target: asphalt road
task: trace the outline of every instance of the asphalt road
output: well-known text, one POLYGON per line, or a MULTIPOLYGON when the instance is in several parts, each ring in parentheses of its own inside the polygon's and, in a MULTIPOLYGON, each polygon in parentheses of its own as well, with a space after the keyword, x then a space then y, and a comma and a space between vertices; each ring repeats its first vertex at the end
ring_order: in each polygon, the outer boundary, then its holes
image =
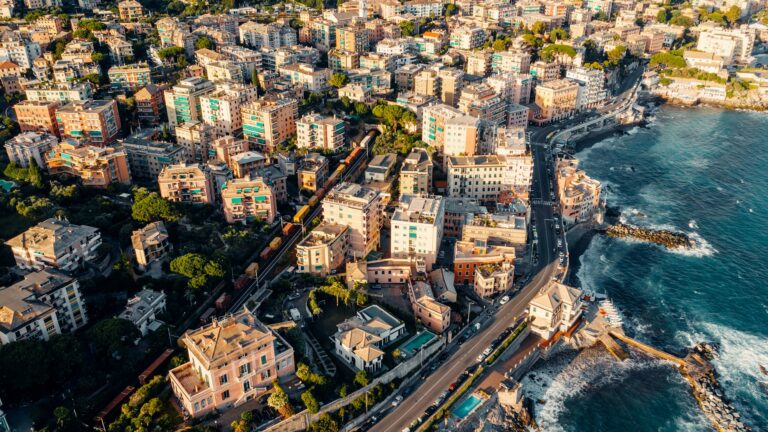
MULTIPOLYGON (((553 213, 551 205, 538 204, 533 206, 539 245, 539 260, 532 273, 535 275, 528 284, 505 305, 501 306, 495 315, 489 316, 480 332, 465 343, 439 367, 439 373, 429 375, 419 388, 371 429, 372 432, 399 432, 406 428, 416 419, 422 416, 427 408, 468 368, 478 363, 477 356, 505 329, 515 323, 517 318, 525 311, 529 303, 539 292, 557 273, 556 235, 551 221, 553 213)), ((541 198, 545 201, 549 200, 549 190, 550 180, 547 171, 546 149, 541 144, 532 146, 534 161, 534 175, 537 180, 533 193, 533 198, 541 198)), ((544 138, 552 129, 543 128, 532 133, 532 137, 542 142, 544 138)))

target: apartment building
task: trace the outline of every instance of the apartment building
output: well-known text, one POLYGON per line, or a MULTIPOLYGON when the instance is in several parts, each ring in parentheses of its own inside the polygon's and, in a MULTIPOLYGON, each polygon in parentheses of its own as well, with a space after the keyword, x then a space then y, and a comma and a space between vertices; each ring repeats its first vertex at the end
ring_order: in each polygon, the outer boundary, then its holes
POLYGON ((166 309, 166 296, 164 292, 160 291, 156 291, 144 288, 127 301, 126 308, 117 317, 129 321, 138 329, 142 336, 146 336, 149 332, 158 330, 164 323, 158 319, 158 316, 164 313, 166 309))
POLYGON ((82 267, 86 261, 94 260, 97 256, 97 248, 103 243, 98 229, 83 225, 75 225, 70 223, 65 219, 56 219, 52 218, 41 222, 15 237, 5 242, 11 249, 17 266, 23 269, 40 270, 46 268, 54 268, 64 271, 73 271, 82 267))
POLYGON ((209 156, 214 157, 218 160, 224 162, 231 169, 233 165, 233 157, 238 154, 248 152, 250 148, 250 142, 230 136, 226 136, 215 140, 214 140, 209 151, 209 156))
POLYGON ((555 281, 551 281, 530 303, 528 312, 532 332, 547 340, 551 338, 558 332, 567 332, 575 326, 582 313, 581 290, 555 281))
POLYGON ((357 53, 364 53, 370 51, 369 30, 362 24, 360 25, 353 25, 336 28, 336 49, 342 51, 357 53))
POLYGON ((180 340, 187 349, 190 361, 169 371, 169 379, 173 393, 179 400, 185 412, 195 418, 199 418, 215 410, 224 411, 259 397, 269 391, 272 382, 292 375, 295 371, 294 352, 291 346, 277 333, 262 323, 246 308, 239 312, 214 321, 198 329, 187 331, 180 340))
POLYGON ((394 153, 387 153, 374 156, 364 173, 364 183, 372 183, 385 182, 390 176, 397 161, 397 155, 394 153))
POLYGON ((701 32, 696 47, 697 50, 718 55, 723 58, 725 64, 728 65, 735 63, 742 64, 749 64, 752 59, 752 54, 756 37, 756 30, 744 25, 739 28, 729 29, 715 28, 707 29, 701 32))
POLYGON ((133 248, 137 264, 142 271, 154 262, 161 261, 167 257, 173 250, 166 227, 162 221, 153 222, 133 232, 131 238, 131 244, 133 248))
POLYGON ((510 73, 506 74, 499 74, 493 75, 486 80, 486 83, 496 91, 507 103, 508 116, 512 106, 517 105, 526 105, 530 104, 533 81, 530 75, 519 73, 510 73))
POLYGON ((201 109, 200 102, 200 98, 207 93, 212 92, 215 88, 212 82, 202 78, 196 77, 183 79, 180 83, 165 91, 165 102, 170 128, 173 129, 178 125, 192 121, 201 120, 200 115, 201 109))
POLYGON ((13 106, 17 121, 22 132, 44 132, 59 137, 60 133, 56 119, 56 110, 59 106, 59 102, 37 101, 32 101, 28 100, 19 102, 13 106))
POLYGON ((502 75, 507 74, 529 74, 531 62, 531 54, 526 52, 506 51, 493 53, 491 56, 491 70, 494 74, 498 74, 502 75))
POLYGON ((473 219, 476 214, 488 214, 488 209, 475 199, 459 197, 445 197, 444 237, 448 237, 456 239, 461 239, 462 229, 465 224, 473 219))
POLYGON ((243 107, 242 112, 244 138, 254 145, 266 151, 271 151, 278 145, 288 141, 296 132, 296 124, 298 117, 298 101, 290 98, 281 98, 273 96, 261 98, 257 101, 243 107))
POLYGON ((230 158, 230 162, 229 166, 235 178, 241 178, 249 176, 253 172, 262 168, 266 165, 267 159, 264 155, 256 151, 249 150, 244 152, 233 155, 230 158))
POLYGON ((158 125, 162 120, 166 109, 163 95, 164 91, 163 87, 153 84, 148 84, 136 92, 134 95, 138 120, 144 124, 153 125, 158 125))
POLYGON ((481 47, 485 43, 486 37, 485 31, 481 28, 477 27, 472 27, 460 26, 451 31, 450 38, 450 46, 453 48, 465 50, 470 50, 481 47))
POLYGON ((323 277, 333 274, 343 266, 347 258, 349 242, 349 234, 347 226, 324 221, 314 229, 296 247, 297 271, 301 273, 308 273, 314 276, 323 277))
POLYGON ((0 288, 0 345, 28 339, 40 339, 47 340, 53 335, 72 332, 84 326, 88 321, 85 303, 79 289, 79 282, 66 274, 51 270, 39 270, 25 275, 24 279, 9 286, 0 288))
POLYGON ((474 289, 475 293, 482 298, 486 298, 509 290, 513 287, 514 273, 514 264, 508 261, 496 264, 484 264, 475 268, 474 289))
POLYGON ((354 52, 341 51, 333 48, 328 54, 328 62, 329 66, 333 72, 337 72, 360 68, 360 53, 354 52))
POLYGON ((64 106, 58 107, 55 114, 59 130, 62 136, 85 140, 90 143, 103 146, 114 141, 120 132, 121 125, 116 100, 90 100, 88 101, 74 101, 64 106))
POLYGON ((241 111, 244 106, 256 101, 258 97, 256 87, 251 85, 230 83, 217 85, 215 90, 200 96, 200 109, 202 122, 210 126, 210 130, 214 139, 229 136, 239 136, 242 130, 243 118, 241 111))
POLYGON ((560 203, 563 222, 568 225, 592 221, 601 222, 602 216, 601 183, 591 178, 582 170, 578 170, 578 160, 572 159, 558 159, 556 166, 556 176, 558 196, 560 203))
POLYGON ((448 196, 472 198, 483 201, 495 201, 501 192, 511 190, 529 191, 531 175, 531 163, 530 156, 522 155, 513 157, 497 155, 480 155, 468 157, 447 157, 448 185, 448 196))
POLYGON ((423 260, 428 272, 436 262, 442 239, 444 222, 445 204, 442 196, 428 197, 406 195, 401 198, 400 205, 395 210, 391 219, 391 257, 396 258, 406 258, 423 260))
POLYGON ((411 152, 405 159, 401 167, 399 178, 399 190, 400 196, 411 195, 426 195, 430 193, 432 181, 434 165, 426 149, 420 148, 413 148, 411 152))
POLYGON ((213 174, 209 166, 197 163, 198 164, 178 163, 180 164, 170 165, 163 167, 157 179, 161 196, 171 201, 184 203, 199 204, 215 204, 218 200, 217 194, 217 189, 213 181, 213 174))
POLYGON ((576 111, 579 91, 579 84, 566 79, 559 79, 544 82, 537 85, 535 93, 535 102, 539 109, 538 119, 542 121, 557 121, 569 117, 576 111))
POLYGON ((568 69, 566 73, 566 79, 570 80, 580 85, 576 107, 579 109, 593 108, 602 105, 606 100, 608 96, 605 79, 605 71, 582 67, 568 69))
POLYGON ((153 138, 157 131, 148 130, 148 133, 136 134, 122 141, 122 146, 127 155, 131 174, 135 178, 156 180, 163 168, 169 165, 179 164, 185 160, 185 153, 183 148, 174 144, 156 141, 153 138))
POLYGON ((371 252, 377 250, 380 243, 380 232, 382 224, 382 215, 383 207, 381 195, 376 191, 354 183, 341 182, 328 192, 322 202, 324 219, 329 222, 349 226, 350 232, 350 244, 349 253, 352 258, 364 258, 371 252))
POLYGON ((199 121, 191 121, 175 127, 176 140, 178 145, 184 149, 185 157, 185 162, 204 162, 215 157, 215 152, 211 145, 214 140, 211 126, 199 121))
POLYGON ((92 87, 90 82, 81 82, 79 83, 70 82, 66 83, 43 83, 28 87, 25 91, 27 97, 27 101, 39 102, 56 102, 63 104, 75 101, 86 101, 92 98, 92 87))
POLYGON ((261 177, 250 175, 243 178, 238 178, 227 181, 221 190, 221 196, 226 223, 239 223, 246 224, 254 220, 261 220, 268 223, 272 223, 277 215, 276 198, 272 190, 261 177))
POLYGON ((271 188, 276 200, 278 204, 288 202, 287 175, 276 165, 268 165, 255 171, 255 176, 259 177, 271 188))
MULTIPOLYGON (((476 287, 477 269, 486 266, 491 269, 494 266, 500 266, 505 263, 511 264, 514 269, 514 262, 516 258, 516 253, 514 247, 495 244, 489 244, 486 240, 482 240, 468 241, 460 240, 455 243, 454 248, 454 259, 452 266, 456 283, 476 287)), ((482 295, 483 289, 488 286, 491 276, 483 276, 484 280, 478 295, 482 295)), ((486 272, 485 275, 491 275, 492 273, 486 272)))
POLYGON ((13 162, 22 167, 27 168, 32 159, 41 169, 47 165, 45 161, 50 151, 58 143, 58 139, 54 136, 47 133, 27 132, 23 132, 8 140, 4 145, 7 154, 10 162, 13 162))
POLYGON ((121 22, 130 22, 137 21, 144 17, 144 11, 142 5, 138 1, 134 0, 124 0, 117 3, 119 17, 121 22))
POLYGON ((445 149, 446 140, 450 140, 451 137, 447 135, 446 130, 447 126, 455 119, 466 115, 457 109, 447 105, 440 104, 429 106, 422 108, 422 141, 441 152, 445 149))
POLYGON ((483 82, 465 87, 462 91, 458 106, 460 111, 477 118, 492 126, 502 126, 507 124, 507 102, 500 93, 487 83, 483 82))
POLYGON ((305 189, 313 192, 323 187, 329 176, 329 162, 327 158, 318 153, 308 153, 301 161, 297 170, 298 185, 300 189, 305 189))
POLYGON ((345 143, 345 136, 346 130, 344 120, 336 117, 327 117, 316 113, 312 113, 304 116, 296 122, 297 144, 298 148, 305 148, 338 151, 345 143))
POLYGON ((520 216, 513 213, 503 212, 504 213, 484 214, 477 214, 462 227, 462 240, 471 242, 482 241, 491 244, 514 247, 518 256, 523 256, 526 250, 527 238, 527 230, 528 226, 526 217, 520 216))
POLYGON ((40 45, 25 38, 20 32, 7 30, 0 32, 0 60, 5 61, 10 61, 16 64, 23 69, 26 70, 31 69, 33 61, 42 55, 42 51, 40 45))
POLYGON ((491 55, 490 51, 484 50, 479 50, 477 51, 472 51, 467 54, 466 63, 466 68, 467 74, 477 77, 485 77, 489 75, 491 71, 491 55))
POLYGON ((327 68, 319 68, 308 64, 298 63, 285 65, 277 69, 280 75, 288 79, 293 85, 301 87, 303 90, 311 92, 319 92, 327 89, 329 86, 328 82, 331 77, 331 70, 327 68))
POLYGON ((115 183, 130 184, 132 178, 127 155, 124 149, 120 147, 101 147, 89 145, 80 145, 76 142, 63 141, 51 149, 46 158, 46 165, 49 173, 53 175, 64 173, 79 178, 84 187, 106 188, 111 184, 115 183))
POLYGON ((114 90, 123 91, 134 92, 151 83, 151 69, 147 63, 134 64, 121 66, 114 66, 109 69, 108 74, 111 86, 114 90))
MULTIPOLYGON (((451 308, 440 302, 440 296, 436 295, 436 290, 437 286, 432 287, 427 279, 422 273, 414 277, 407 280, 408 286, 407 291, 413 313, 417 320, 425 327, 431 331, 440 334, 446 331, 450 325, 451 308)), ((451 301, 455 301, 454 297, 451 301)))
POLYGON ((276 23, 264 24, 249 21, 239 26, 238 30, 240 42, 242 44, 258 50, 263 48, 270 49, 274 49, 286 46, 292 46, 298 43, 296 30, 286 25, 281 25, 276 23))
POLYGON ((561 79, 561 70, 562 68, 560 64, 554 61, 548 62, 542 60, 538 60, 530 65, 530 74, 540 83, 561 79))
POLYGON ((334 342, 336 355, 345 360, 349 366, 357 370, 364 370, 370 373, 374 373, 381 370, 384 354, 382 348, 394 342, 406 333, 404 323, 378 306, 372 305, 360 311, 353 317, 342 322, 337 325, 338 331, 331 338, 334 342))

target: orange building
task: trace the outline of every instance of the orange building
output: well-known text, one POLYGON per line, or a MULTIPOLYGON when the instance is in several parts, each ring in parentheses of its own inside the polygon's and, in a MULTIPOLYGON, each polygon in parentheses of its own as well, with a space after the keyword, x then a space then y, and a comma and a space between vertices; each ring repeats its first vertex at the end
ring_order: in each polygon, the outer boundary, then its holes
POLYGON ((465 284, 474 285, 475 279, 475 270, 480 267, 490 264, 499 264, 505 262, 514 262, 516 256, 514 247, 494 245, 488 245, 485 241, 456 241, 453 265, 453 269, 455 276, 455 282, 458 284, 464 283, 465 284))
POLYGON ((153 84, 149 84, 134 94, 136 103, 138 120, 148 124, 159 124, 161 121, 161 117, 165 111, 165 105, 163 93, 164 87, 153 84))
POLYGON ((21 132, 35 131, 36 132, 46 132, 61 137, 56 118, 56 110, 59 106, 59 102, 33 101, 22 101, 13 106, 21 132))
POLYGON ((47 163, 48 170, 52 174, 66 173, 80 178, 84 186, 89 187, 105 188, 114 182, 126 184, 131 184, 131 176, 126 153, 122 148, 110 147, 100 147, 88 145, 80 146, 64 141, 57 146, 48 154, 47 163))
POLYGON ((116 100, 89 100, 87 101, 74 101, 56 110, 56 117, 61 135, 78 139, 85 139, 94 144, 104 145, 115 140, 120 131, 121 125, 116 100))

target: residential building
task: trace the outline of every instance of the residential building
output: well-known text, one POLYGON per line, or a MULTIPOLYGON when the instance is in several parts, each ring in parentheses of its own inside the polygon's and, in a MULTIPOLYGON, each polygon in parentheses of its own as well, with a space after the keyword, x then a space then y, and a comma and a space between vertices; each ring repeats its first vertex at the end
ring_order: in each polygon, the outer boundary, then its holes
POLYGON ((574 328, 582 313, 581 290, 555 281, 551 281, 530 303, 528 312, 532 332, 547 340, 551 339, 558 332, 565 333, 574 328))
POLYGON ((56 110, 59 106, 59 102, 35 101, 28 100, 19 102, 13 106, 17 121, 22 132, 43 132, 54 135, 61 136, 56 118, 56 110))
POLYGON ((170 143, 155 141, 158 130, 147 130, 135 134, 123 140, 121 144, 127 155, 132 177, 143 179, 156 179, 159 175, 163 168, 169 165, 178 164, 185 160, 185 153, 182 147, 170 143))
POLYGON ((491 71, 491 53, 487 50, 480 50, 476 51, 471 51, 467 54, 466 61, 466 70, 467 74, 477 77, 485 77, 489 75, 491 71))
POLYGON ((445 197, 445 206, 444 229, 443 236, 456 239, 461 238, 462 230, 464 224, 473 219, 476 214, 488 214, 487 208, 481 205, 477 199, 457 197, 445 197))
POLYGON ((560 203, 563 222, 568 225, 593 221, 600 222, 602 218, 601 183, 591 178, 582 170, 578 170, 578 160, 572 159, 558 159, 556 166, 557 191, 560 203))
POLYGON ((22 167, 27 168, 32 159, 40 168, 45 168, 46 164, 47 153, 58 143, 58 139, 54 136, 47 133, 27 132, 23 132, 8 140, 4 145, 7 154, 10 162, 13 162, 22 167))
POLYGON ((0 346, 21 340, 38 339, 47 340, 53 335, 72 332, 84 326, 88 321, 85 303, 79 289, 79 281, 66 274, 51 270, 38 270, 25 275, 23 280, 6 287, 0 287, 0 346))
POLYGON ((327 68, 318 68, 309 64, 299 63, 284 65, 278 69, 280 75, 289 79, 292 84, 300 87, 309 92, 319 92, 327 89, 329 86, 328 82, 331 77, 331 70, 327 68))
POLYGON ((518 256, 523 256, 525 252, 527 241, 527 232, 528 226, 526 218, 512 213, 500 212, 499 213, 474 215, 473 219, 467 222, 462 228, 462 240, 471 242, 482 241, 491 244, 514 247, 518 256))
POLYGON ((442 196, 427 197, 407 195, 401 197, 400 206, 394 210, 391 220, 391 257, 396 258, 406 258, 423 260, 428 272, 436 262, 442 239, 445 208, 442 196))
POLYGON ((101 147, 89 145, 80 145, 76 142, 67 140, 56 145, 48 154, 46 158, 46 164, 49 174, 54 175, 63 173, 79 178, 82 185, 87 187, 106 188, 111 184, 115 183, 130 184, 132 177, 127 154, 122 147, 101 147))
POLYGON ((462 91, 458 106, 460 111, 477 118, 492 126, 502 126, 506 124, 507 120, 506 112, 507 108, 507 102, 500 93, 487 83, 483 82, 465 87, 462 91))
POLYGON ((298 185, 300 190, 305 189, 314 192, 323 187, 329 176, 329 162, 327 158, 318 153, 308 153, 301 161, 297 170, 298 185))
POLYGON ((315 276, 324 277, 335 273, 346 262, 349 239, 349 234, 347 226, 324 221, 314 229, 296 246, 296 259, 297 273, 308 273, 315 276))
POLYGON ((543 82, 536 86, 536 104, 540 110, 538 118, 544 121, 554 121, 569 117, 574 113, 577 108, 577 104, 579 91, 579 84, 569 80, 562 79, 543 82))
POLYGON ((328 64, 332 71, 336 72, 354 69, 360 67, 360 53, 354 52, 343 51, 336 49, 332 49, 328 54, 328 64))
POLYGON ((213 181, 213 174, 209 166, 198 163, 193 164, 183 163, 164 166, 157 178, 161 196, 171 201, 184 203, 199 204, 213 204, 217 202, 218 190, 213 181))
POLYGON ((210 126, 213 139, 228 136, 237 136, 241 134, 243 118, 241 111, 243 107, 257 100, 257 87, 250 85, 229 83, 217 85, 217 89, 200 97, 200 109, 202 122, 210 126))
POLYGON ((512 157, 497 155, 479 155, 470 157, 447 157, 448 185, 448 196, 472 198, 483 201, 495 201, 501 192, 510 190, 523 191, 527 193, 530 187, 532 162, 529 155, 519 155, 512 157))
POLYGON ((42 51, 40 45, 25 38, 20 32, 6 30, 0 33, 0 61, 9 61, 14 63, 23 69, 27 70, 32 68, 33 61, 42 55, 42 51))
MULTIPOLYGON (((473 240, 469 241, 459 240, 454 244, 454 259, 452 264, 452 268, 455 276, 455 282, 474 287, 476 287, 477 269, 486 266, 489 268, 496 266, 509 267, 501 265, 507 262, 513 269, 516 256, 515 247, 492 244, 484 240, 473 240)), ((483 276, 478 295, 483 296, 484 288, 492 285, 491 280, 493 276, 483 276)), ((485 275, 490 275, 494 272, 486 272, 485 275)))
POLYGON ((491 54, 491 69, 493 73, 502 75, 509 74, 530 74, 531 56, 529 52, 505 51, 504 51, 491 54))
POLYGON ((332 337, 334 343, 336 355, 342 359, 355 369, 374 373, 381 370, 384 353, 381 349, 397 340, 406 333, 404 323, 378 306, 372 305, 360 311, 353 317, 337 325, 338 331, 332 337))
POLYGON ((250 21, 239 26, 239 35, 240 43, 255 49, 274 49, 286 46, 292 46, 297 44, 297 34, 295 30, 289 26, 275 23, 263 24, 250 21))
POLYGON ((450 38, 450 46, 457 49, 470 50, 481 47, 485 43, 486 35, 484 29, 477 27, 470 27, 460 26, 451 31, 450 38))
POLYGON ((161 123, 166 109, 164 98, 164 88, 154 84, 149 84, 137 91, 134 95, 136 106, 137 116, 140 122, 150 125, 157 125, 161 123))
POLYGON ((474 288, 475 293, 482 298, 486 298, 496 294, 505 292, 509 290, 513 287, 514 271, 514 264, 508 261, 497 264, 487 264, 476 267, 475 271, 474 288))
POLYGON ((199 418, 215 410, 223 411, 260 397, 268 392, 273 381, 285 378, 295 373, 294 352, 290 345, 276 332, 260 322, 247 308, 235 314, 217 319, 201 328, 185 332, 181 339, 188 352, 190 361, 168 371, 172 391, 179 400, 184 411, 194 418, 199 418))
POLYGON ((92 98, 92 87, 90 82, 83 82, 77 83, 69 82, 67 83, 43 83, 25 88, 25 92, 27 97, 27 101, 56 102, 63 104, 75 101, 86 101, 92 98))
POLYGON ((722 57, 718 54, 687 50, 682 54, 688 67, 695 68, 705 72, 717 74, 725 67, 725 63, 722 57))
MULTIPOLYGON (((444 150, 446 140, 450 140, 450 136, 447 135, 446 130, 447 126, 455 119, 466 115, 457 109, 442 103, 422 108, 422 141, 441 152, 444 150)), ((461 140, 458 140, 457 147, 460 147, 461 140)))
POLYGON ((95 145, 105 145, 115 140, 120 132, 121 125, 116 100, 91 100, 89 101, 74 101, 56 109, 56 118, 59 130, 63 136, 78 139, 83 139, 95 145))
POLYGON ((296 124, 298 117, 298 101, 294 99, 269 96, 260 99, 242 108, 243 126, 243 137, 255 146, 266 151, 271 151, 278 145, 288 141, 296 132, 296 124))
POLYGON ((254 220, 261 220, 268 223, 272 223, 277 215, 276 198, 272 190, 261 177, 251 175, 244 178, 238 178, 230 180, 222 187, 221 196, 226 223, 239 223, 246 224, 254 220))
POLYGON ((364 258, 371 252, 377 250, 380 243, 380 232, 382 224, 382 198, 378 192, 357 184, 341 182, 328 192, 326 196, 322 201, 324 220, 341 225, 346 225, 350 227, 350 256, 354 258, 364 258))
POLYGON ((278 204, 283 203, 288 203, 287 175, 277 166, 273 164, 274 165, 268 165, 255 171, 255 176, 261 178, 264 183, 272 189, 272 192, 278 204))
POLYGON ((166 311, 166 296, 164 292, 160 291, 156 291, 144 288, 133 297, 128 300, 126 307, 117 317, 129 321, 138 329, 142 336, 146 336, 149 332, 158 330, 164 324, 157 317, 166 311))
POLYGON ((165 103, 167 111, 169 124, 171 129, 175 129, 176 126, 190 121, 201 120, 200 115, 201 108, 200 103, 200 97, 214 90, 214 84, 210 81, 196 77, 183 79, 180 83, 165 91, 165 103))
POLYGON ((430 193, 432 181, 434 165, 426 149, 420 148, 414 148, 408 156, 404 160, 400 170, 399 181, 400 196, 409 195, 426 195, 430 193))
POLYGON ((752 59, 752 54, 756 37, 756 30, 745 25, 739 28, 730 29, 714 28, 708 29, 701 32, 696 46, 696 50, 718 55, 722 58, 725 64, 729 65, 733 63, 744 64, 749 64, 752 59))
POLYGON ((214 157, 218 160, 222 161, 231 169, 233 165, 233 157, 238 154, 248 152, 250 148, 250 142, 230 136, 226 136, 215 140, 214 140, 209 151, 209 156, 214 157))
POLYGON ((481 120, 471 115, 463 115, 452 119, 445 124, 444 134, 444 140, 442 152, 445 156, 471 156, 475 155, 477 151, 481 133, 481 120))
POLYGON ((450 325, 451 308, 442 303, 435 293, 435 289, 430 284, 426 278, 420 274, 413 278, 408 278, 408 295, 411 303, 411 307, 416 318, 422 325, 431 331, 440 334, 446 331, 450 325))
POLYGON ((151 83, 151 70, 147 63, 140 63, 121 66, 114 66, 109 69, 108 74, 112 88, 116 90, 134 92, 151 83))
POLYGON ((238 83, 245 83, 242 66, 235 62, 227 60, 222 61, 215 61, 205 65, 205 74, 208 79, 215 83, 227 82, 238 83))
POLYGON ((319 114, 312 113, 304 116, 296 122, 297 142, 298 148, 305 148, 338 151, 345 143, 345 136, 346 130, 344 120, 336 117, 326 117, 319 114))
POLYGON ((131 241, 137 264, 142 271, 154 262, 161 261, 167 257, 172 250, 172 246, 169 240, 169 236, 165 226, 163 221, 153 222, 140 229, 132 232, 131 241))
POLYGON ((376 155, 370 162, 364 173, 365 183, 380 182, 385 182, 390 175, 397 161, 397 155, 394 153, 386 153, 388 154, 376 155))
POLYGON ((606 100, 608 96, 605 80, 605 71, 583 67, 569 69, 566 73, 566 79, 576 82, 580 86, 576 105, 577 109, 593 108, 602 105, 606 100))
POLYGON ((353 25, 336 28, 336 50, 357 53, 363 53, 368 52, 370 47, 369 36, 369 30, 362 25, 353 25))
POLYGON ((185 161, 190 162, 203 162, 215 158, 215 151, 211 148, 211 143, 215 142, 213 137, 212 126, 200 121, 190 121, 177 126, 176 125, 175 132, 177 144, 184 149, 185 157, 185 161))
POLYGON ((111 59, 114 64, 122 65, 127 61, 133 61, 134 57, 133 47, 132 43, 128 41, 122 36, 108 36, 103 39, 103 43, 107 45, 111 59))
POLYGON ((253 172, 264 167, 266 165, 267 161, 266 157, 262 154, 256 151, 249 150, 231 156, 229 166, 235 178, 241 178, 249 176, 253 172))
POLYGON ((537 82, 542 83, 554 80, 557 80, 561 78, 561 70, 562 68, 560 64, 554 61, 547 62, 542 60, 538 60, 530 65, 530 74, 535 78, 537 82))
POLYGON ((23 269, 40 270, 46 268, 54 268, 64 271, 73 271, 83 267, 86 262, 97 258, 97 249, 103 243, 98 229, 83 225, 74 225, 63 219, 55 219, 51 218, 41 222, 15 237, 8 240, 5 244, 11 248, 17 266, 23 269))
POLYGON ((117 4, 120 21, 124 22, 128 22, 137 21, 144 17, 144 11, 142 5, 138 1, 134 0, 125 0, 119 2, 117 4))

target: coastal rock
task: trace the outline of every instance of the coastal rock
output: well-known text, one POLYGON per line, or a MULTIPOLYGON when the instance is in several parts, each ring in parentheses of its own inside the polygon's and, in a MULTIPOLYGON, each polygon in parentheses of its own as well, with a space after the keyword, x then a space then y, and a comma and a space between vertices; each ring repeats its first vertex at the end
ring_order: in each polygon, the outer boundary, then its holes
POLYGON ((608 236, 619 238, 634 238, 638 240, 646 241, 664 246, 669 249, 686 248, 691 248, 691 241, 686 234, 663 230, 655 230, 622 223, 618 223, 608 227, 605 231, 608 236))

